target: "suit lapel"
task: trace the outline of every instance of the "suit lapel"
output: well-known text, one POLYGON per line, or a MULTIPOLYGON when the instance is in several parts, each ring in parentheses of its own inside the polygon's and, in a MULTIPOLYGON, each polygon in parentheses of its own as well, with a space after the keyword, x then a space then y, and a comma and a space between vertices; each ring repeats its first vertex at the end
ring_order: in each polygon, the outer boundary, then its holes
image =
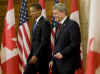
POLYGON ((44 19, 43 16, 42 16, 38 22, 37 25, 38 23, 38 27, 44 19))
POLYGON ((43 16, 42 16, 37 23, 36 31, 38 29, 39 29, 40 26, 42 21, 44 20, 43 16))

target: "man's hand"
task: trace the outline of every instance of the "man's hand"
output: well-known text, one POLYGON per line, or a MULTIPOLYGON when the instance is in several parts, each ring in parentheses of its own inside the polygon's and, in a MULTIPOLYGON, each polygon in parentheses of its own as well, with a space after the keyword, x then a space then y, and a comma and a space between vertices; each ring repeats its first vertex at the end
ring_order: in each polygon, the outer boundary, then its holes
POLYGON ((31 64, 35 64, 37 62, 38 58, 36 56, 32 56, 32 57, 29 62, 31 64))
POLYGON ((49 65, 50 72, 52 72, 53 61, 51 61, 50 60, 49 65))
POLYGON ((59 52, 55 54, 54 57, 54 58, 59 59, 59 60, 63 58, 62 54, 59 52))

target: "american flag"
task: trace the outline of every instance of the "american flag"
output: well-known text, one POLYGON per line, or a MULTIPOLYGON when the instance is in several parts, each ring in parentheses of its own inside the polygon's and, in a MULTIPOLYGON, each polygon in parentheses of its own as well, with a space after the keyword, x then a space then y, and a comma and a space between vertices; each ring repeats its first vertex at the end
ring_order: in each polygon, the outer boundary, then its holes
MULTIPOLYGON (((57 24, 53 16, 52 19, 52 24, 51 37, 51 48, 53 52, 54 46, 54 41, 56 28, 56 24, 57 24)), ((60 1, 58 0, 54 0, 54 4, 58 3, 60 1)))
POLYGON ((21 71, 24 69, 28 56, 30 52, 30 32, 29 28, 28 17, 27 4, 27 0, 22 0, 22 2, 20 12, 19 26, 18 29, 18 44, 17 42, 19 51, 20 63, 20 67, 22 70, 21 71))
MULTIPOLYGON (((52 23, 51 36, 51 47, 52 53, 53 53, 54 47, 55 34, 56 30, 56 22, 53 16, 52 18, 52 23)), ((58 3, 59 1, 58 0, 54 0, 54 4, 58 3)), ((48 69, 50 70, 49 73, 50 74, 52 74, 52 69, 48 69)), ((52 55, 53 55, 53 54, 52 54, 52 55)))

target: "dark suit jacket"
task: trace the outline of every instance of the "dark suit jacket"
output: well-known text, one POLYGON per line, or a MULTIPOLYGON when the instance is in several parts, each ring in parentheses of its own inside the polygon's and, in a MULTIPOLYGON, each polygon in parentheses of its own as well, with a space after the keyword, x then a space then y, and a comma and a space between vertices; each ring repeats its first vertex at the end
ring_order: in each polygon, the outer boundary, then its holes
POLYGON ((50 36, 51 32, 50 34, 51 30, 50 23, 43 17, 41 17, 37 24, 38 24, 35 30, 36 31, 32 33, 32 39, 31 50, 30 54, 28 58, 28 63, 29 61, 30 60, 32 56, 37 56, 38 60, 36 64, 35 63, 35 68, 34 71, 36 68, 36 71, 44 70, 45 72, 47 70, 48 72, 48 67, 49 57, 50 51, 49 53, 50 49, 50 36))
POLYGON ((55 67, 53 68, 57 69, 57 71, 63 72, 67 72, 69 70, 79 68, 81 66, 80 61, 81 61, 80 54, 80 44, 81 40, 80 33, 79 25, 75 22, 71 20, 68 18, 67 18, 63 24, 62 24, 60 28, 60 32, 57 32, 55 38, 54 55, 55 54, 58 52, 60 52, 63 56, 64 57, 60 60, 56 59, 54 59, 54 65, 55 67))

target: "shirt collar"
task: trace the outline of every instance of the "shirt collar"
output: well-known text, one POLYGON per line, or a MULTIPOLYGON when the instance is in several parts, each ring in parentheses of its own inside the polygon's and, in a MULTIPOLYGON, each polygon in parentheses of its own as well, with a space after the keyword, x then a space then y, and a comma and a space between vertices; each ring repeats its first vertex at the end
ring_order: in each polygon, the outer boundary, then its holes
POLYGON ((36 20, 36 22, 38 22, 42 16, 41 14, 36 20))
POLYGON ((60 22, 62 25, 64 22, 67 18, 67 16, 65 16, 60 22))

